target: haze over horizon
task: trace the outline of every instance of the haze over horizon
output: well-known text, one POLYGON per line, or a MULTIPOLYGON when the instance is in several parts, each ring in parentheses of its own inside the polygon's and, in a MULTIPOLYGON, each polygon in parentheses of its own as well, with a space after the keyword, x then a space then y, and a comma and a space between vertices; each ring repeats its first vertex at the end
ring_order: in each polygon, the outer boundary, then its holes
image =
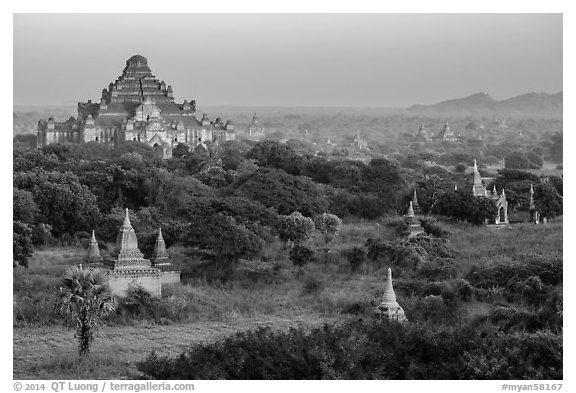
POLYGON ((33 14, 14 14, 14 105, 75 105, 78 101, 99 100, 102 90, 119 76, 128 58, 136 53, 145 56, 154 75, 173 87, 176 101, 196 99, 199 106, 267 106, 405 107, 415 104, 430 104, 485 91, 498 101, 531 92, 559 93, 562 89, 562 14, 33 14))

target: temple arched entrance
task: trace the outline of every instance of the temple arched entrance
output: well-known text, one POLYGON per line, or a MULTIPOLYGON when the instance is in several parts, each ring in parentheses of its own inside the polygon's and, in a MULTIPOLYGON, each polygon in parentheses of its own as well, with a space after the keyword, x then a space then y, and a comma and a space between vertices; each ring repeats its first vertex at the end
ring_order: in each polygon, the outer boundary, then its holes
POLYGON ((156 143, 152 146, 155 156, 159 157, 163 157, 164 155, 164 150, 162 146, 158 143, 156 143))

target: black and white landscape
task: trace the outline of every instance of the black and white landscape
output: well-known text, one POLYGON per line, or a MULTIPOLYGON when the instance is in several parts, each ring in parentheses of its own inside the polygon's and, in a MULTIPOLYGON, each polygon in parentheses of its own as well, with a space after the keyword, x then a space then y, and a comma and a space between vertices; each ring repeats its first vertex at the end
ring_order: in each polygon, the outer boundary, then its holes
POLYGON ((13 203, 13 379, 119 379, 224 379, 563 380, 563 143, 562 14, 14 14, 13 203))

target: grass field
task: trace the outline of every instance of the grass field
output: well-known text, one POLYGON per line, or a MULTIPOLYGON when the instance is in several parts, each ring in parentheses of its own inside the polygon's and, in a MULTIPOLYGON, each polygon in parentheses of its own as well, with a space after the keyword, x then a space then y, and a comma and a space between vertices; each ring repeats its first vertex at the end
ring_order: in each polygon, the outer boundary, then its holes
MULTIPOLYGON (((151 319, 133 320, 114 318, 103 327, 93 344, 90 357, 82 361, 78 359, 76 342, 73 331, 66 329, 52 311, 55 293, 59 280, 66 268, 78 262, 85 253, 81 248, 50 249, 38 250, 32 258, 28 269, 18 268, 14 270, 14 379, 135 379, 141 376, 134 364, 142 360, 153 350, 163 355, 176 355, 195 343, 219 340, 241 330, 265 326, 281 329, 297 326, 311 327, 359 317, 343 310, 359 304, 372 311, 381 296, 387 266, 365 262, 358 271, 352 272, 346 259, 337 251, 364 245, 368 237, 389 238, 393 236, 383 223, 358 222, 345 224, 332 245, 333 252, 320 261, 308 264, 301 272, 290 264, 279 243, 270 245, 262 261, 240 263, 234 278, 224 283, 211 282, 202 277, 187 277, 184 284, 165 294, 162 300, 163 307, 174 307, 173 318, 159 322, 151 319)), ((445 225, 451 233, 447 243, 458 252, 456 278, 465 277, 473 265, 487 265, 493 263, 522 262, 528 253, 562 259, 562 218, 547 225, 473 226, 466 224, 445 225)), ((419 307, 422 298, 408 294, 402 288, 407 278, 397 273, 395 280, 396 294, 408 315, 419 307)), ((490 313, 491 304, 480 301, 464 303, 460 310, 465 320, 490 313)), ((185 265, 187 257, 183 250, 175 247, 169 250, 178 264, 185 265)), ((313 241, 312 246, 320 246, 320 242, 313 241)))

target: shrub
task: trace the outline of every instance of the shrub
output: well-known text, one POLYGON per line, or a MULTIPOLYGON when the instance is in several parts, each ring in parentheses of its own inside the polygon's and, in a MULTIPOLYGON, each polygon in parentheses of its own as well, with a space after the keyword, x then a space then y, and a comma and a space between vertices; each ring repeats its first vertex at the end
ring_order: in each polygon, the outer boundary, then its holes
POLYGON ((311 261, 314 254, 312 250, 305 246, 297 244, 291 249, 289 256, 290 261, 297 267, 301 268, 311 261))
POLYGON ((463 163, 459 163, 455 165, 454 170, 455 172, 460 173, 464 173, 467 167, 467 165, 463 163))
POLYGON ((435 237, 442 238, 447 238, 452 233, 447 230, 437 223, 434 219, 430 218, 421 217, 419 220, 426 234, 431 235, 435 237))
MULTIPOLYGON (((549 332, 504 334, 495 330, 475 331, 465 328, 444 328, 432 329, 414 324, 402 324, 384 319, 351 321, 338 326, 327 325, 310 330, 293 328, 286 332, 262 328, 252 331, 238 333, 231 337, 217 342, 193 345, 190 349, 175 358, 161 357, 153 353, 144 361, 136 365, 146 378, 169 379, 417 379, 562 379, 562 337, 549 332)), ((432 297, 427 311, 444 318, 437 307, 445 307, 441 299, 432 297)))

